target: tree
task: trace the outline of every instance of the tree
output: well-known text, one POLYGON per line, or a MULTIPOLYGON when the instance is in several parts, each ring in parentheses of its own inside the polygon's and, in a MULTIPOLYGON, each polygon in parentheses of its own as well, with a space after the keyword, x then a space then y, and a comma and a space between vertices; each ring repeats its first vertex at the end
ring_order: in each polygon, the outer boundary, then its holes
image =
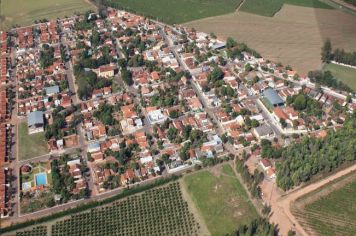
POLYGON ((237 43, 233 38, 229 37, 228 37, 226 41, 226 48, 229 49, 230 49, 236 46, 237 44, 237 43))
POLYGON ((327 39, 324 44, 322 48, 321 56, 321 60, 324 62, 329 63, 332 58, 332 48, 330 39, 327 39))
POLYGON ((212 72, 208 75, 208 79, 213 83, 217 81, 222 79, 224 75, 223 71, 217 66, 215 66, 212 72))
POLYGON ((294 100, 293 105, 294 109, 298 110, 299 111, 304 110, 306 108, 307 104, 307 100, 304 94, 299 94, 294 100))

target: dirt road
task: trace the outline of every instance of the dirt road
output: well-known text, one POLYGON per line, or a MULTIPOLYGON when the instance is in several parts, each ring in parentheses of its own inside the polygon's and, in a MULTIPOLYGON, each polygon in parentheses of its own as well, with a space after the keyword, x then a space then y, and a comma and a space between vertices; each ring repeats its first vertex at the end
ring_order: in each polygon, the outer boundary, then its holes
POLYGON ((292 228, 296 231, 298 235, 308 236, 308 234, 299 223, 296 218, 291 211, 291 204, 295 201, 300 197, 317 189, 327 184, 336 179, 348 174, 353 171, 356 171, 356 164, 353 165, 330 176, 320 181, 311 184, 297 190, 291 192, 284 196, 278 198, 273 200, 273 196, 270 203, 272 207, 273 214, 271 218, 271 221, 278 224, 280 228, 281 235, 287 235, 288 230, 292 228), (282 217, 285 216, 286 218, 282 217))

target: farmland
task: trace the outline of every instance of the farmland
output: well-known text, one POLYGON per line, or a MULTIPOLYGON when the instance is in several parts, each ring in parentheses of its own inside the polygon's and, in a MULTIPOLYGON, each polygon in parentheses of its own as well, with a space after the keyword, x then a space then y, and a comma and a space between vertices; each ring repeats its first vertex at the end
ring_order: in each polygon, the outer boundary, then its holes
POLYGON ((304 196, 297 200, 292 207, 293 214, 294 214, 308 233, 312 234, 313 231, 319 235, 355 235, 356 231, 356 198, 355 200, 356 192, 356 173, 354 172, 347 176, 333 182, 324 187, 304 196))
POLYGON ((356 91, 356 69, 343 66, 335 64, 328 64, 324 66, 323 70, 326 71, 331 71, 334 76, 334 77, 343 82, 349 86, 355 91, 356 91))
POLYGON ((148 190, 141 194, 137 194, 105 206, 97 208, 62 219, 52 223, 48 230, 51 230, 51 235, 117 235, 118 231, 122 235, 200 235, 199 227, 200 228, 193 215, 188 208, 187 202, 183 199, 181 190, 178 181, 162 187, 148 190))
POLYGON ((182 0, 178 1, 164 0, 150 0, 149 4, 144 0, 105 0, 104 3, 106 5, 118 8, 122 8, 145 16, 149 16, 155 19, 171 24, 181 23, 203 18, 208 17, 230 13, 234 12, 236 8, 241 2, 241 0, 222 0, 218 1, 212 0, 202 0, 198 1, 194 0, 182 0))
POLYGON ((333 9, 330 6, 317 0, 246 0, 241 7, 240 10, 243 11, 247 12, 264 16, 268 16, 270 17, 275 15, 282 8, 284 4, 288 4, 293 5, 307 7, 316 8, 333 9))
POLYGON ((212 235, 223 235, 230 233, 242 224, 247 224, 250 220, 258 217, 258 215, 248 196, 243 187, 237 179, 230 165, 227 164, 222 166, 219 174, 208 171, 203 171, 184 177, 184 185, 207 225, 208 228, 212 235))
POLYGON ((355 29, 356 21, 356 17, 337 10, 321 9, 302 7, 285 4, 281 10, 272 17, 266 17, 241 11, 231 14, 203 19, 184 24, 204 32, 213 32, 217 35, 223 38, 232 37, 238 41, 247 43, 247 45, 259 52, 264 57, 276 62, 281 62, 285 65, 291 65, 300 75, 304 75, 309 71, 315 69, 320 69, 321 62, 320 57, 321 48, 326 38, 330 38, 335 48, 342 48, 347 51, 352 51, 356 50, 356 33, 355 29))
POLYGON ((21 123, 18 128, 19 130, 19 159, 22 160, 28 159, 43 155, 47 153, 48 153, 47 144, 45 140, 44 132, 38 133, 37 133, 30 135, 28 133, 27 123, 25 122, 26 123, 21 123))
POLYGON ((1 3, 1 13, 5 18, 5 20, 1 20, 0 26, 0 30, 4 30, 8 29, 14 25, 25 26, 34 23, 35 20, 46 19, 55 19, 58 17, 70 16, 76 12, 84 12, 91 9, 95 9, 94 6, 89 3, 85 0, 3 0, 1 3))

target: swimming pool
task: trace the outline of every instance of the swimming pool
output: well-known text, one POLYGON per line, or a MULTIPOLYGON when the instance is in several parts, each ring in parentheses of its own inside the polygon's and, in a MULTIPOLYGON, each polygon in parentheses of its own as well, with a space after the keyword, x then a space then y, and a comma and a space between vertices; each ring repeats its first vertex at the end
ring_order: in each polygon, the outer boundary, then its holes
POLYGON ((48 185, 47 184, 47 178, 46 173, 42 172, 43 173, 40 173, 35 176, 36 182, 36 186, 48 185))

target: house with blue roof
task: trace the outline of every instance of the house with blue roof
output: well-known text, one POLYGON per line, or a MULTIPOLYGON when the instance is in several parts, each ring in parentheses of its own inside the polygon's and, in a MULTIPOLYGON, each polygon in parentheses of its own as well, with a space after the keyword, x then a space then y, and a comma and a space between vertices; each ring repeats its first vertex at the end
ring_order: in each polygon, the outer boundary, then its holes
POLYGON ((282 106, 284 105, 284 101, 282 99, 278 94, 277 91, 271 88, 267 88, 263 93, 264 98, 265 97, 267 102, 272 106, 275 107, 282 106))

